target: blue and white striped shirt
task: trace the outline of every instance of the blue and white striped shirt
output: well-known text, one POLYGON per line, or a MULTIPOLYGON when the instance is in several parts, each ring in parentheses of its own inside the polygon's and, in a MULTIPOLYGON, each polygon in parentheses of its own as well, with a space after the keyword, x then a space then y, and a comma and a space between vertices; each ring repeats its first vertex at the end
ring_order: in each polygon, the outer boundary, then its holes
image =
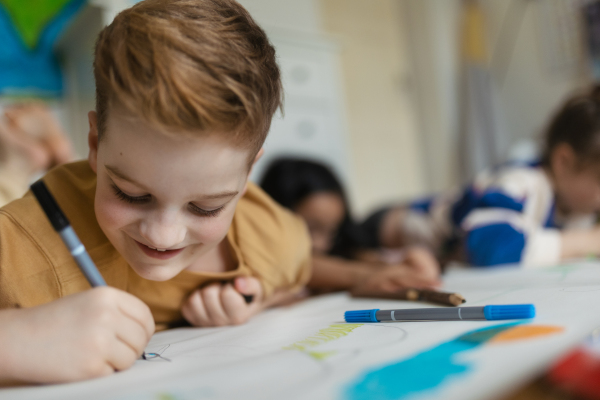
POLYGON ((486 171, 477 176, 473 183, 461 192, 450 193, 411 204, 409 215, 405 222, 404 231, 408 237, 413 236, 414 242, 425 243, 438 250, 450 241, 458 242, 468 263, 478 266, 488 266, 510 263, 519 263, 527 267, 554 265, 560 263, 561 245, 560 229, 573 228, 591 228, 596 223, 597 215, 593 214, 570 217, 561 216, 555 206, 555 194, 549 177, 540 165, 505 165, 494 170, 486 171))

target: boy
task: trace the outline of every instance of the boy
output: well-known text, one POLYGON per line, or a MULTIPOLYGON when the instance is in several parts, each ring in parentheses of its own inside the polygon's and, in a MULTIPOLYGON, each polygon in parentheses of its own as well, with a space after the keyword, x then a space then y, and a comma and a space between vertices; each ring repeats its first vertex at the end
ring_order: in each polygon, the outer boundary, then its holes
POLYGON ((304 223, 275 204, 261 190, 247 182, 250 167, 260 158, 273 113, 281 105, 281 83, 274 50, 261 30, 243 8, 233 0, 146 0, 119 14, 99 35, 95 51, 96 111, 89 112, 89 160, 57 168, 43 178, 110 287, 91 289, 31 194, 0 209, 0 342, 5 350, 0 375, 3 381, 62 382, 101 376, 130 367, 140 355, 157 326, 161 330, 183 318, 194 326, 217 326, 242 323, 286 293, 293 293, 309 279, 310 245, 304 223))

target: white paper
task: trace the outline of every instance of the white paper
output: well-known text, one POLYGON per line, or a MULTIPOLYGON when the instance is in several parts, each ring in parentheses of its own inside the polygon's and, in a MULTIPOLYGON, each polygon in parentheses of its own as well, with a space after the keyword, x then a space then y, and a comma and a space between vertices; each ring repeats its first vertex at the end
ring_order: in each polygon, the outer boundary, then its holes
POLYGON ((467 366, 468 371, 449 375, 429 388, 398 395, 407 388, 427 384, 427 380, 442 375, 445 361, 435 358, 429 360, 427 355, 440 354, 439 349, 455 349, 453 344, 439 346, 475 329, 504 325, 516 321, 486 321, 371 323, 355 326, 343 323, 343 311, 375 308, 388 309, 434 307, 425 303, 350 298, 344 293, 315 297, 289 307, 268 310, 242 326, 218 328, 184 328, 158 333, 152 339, 146 351, 155 352, 169 345, 162 355, 170 360, 137 361, 131 369, 104 378, 71 384, 0 390, 1 399, 154 399, 158 400, 219 399, 392 399, 494 399, 516 389, 546 369, 561 355, 584 339, 592 330, 600 325, 600 263, 581 263, 537 270, 506 268, 451 270, 444 279, 444 289, 462 294, 468 301, 464 306, 533 303, 537 310, 537 318, 521 323, 533 329, 557 329, 555 332, 527 339, 499 342, 486 342, 469 350, 456 353, 449 358, 452 369, 467 366), (390 385, 389 377, 378 380, 383 367, 410 359, 416 367, 408 373, 398 373, 390 385), (380 387, 366 398, 360 390, 360 382, 370 385, 389 385, 389 394, 380 387), (368 371, 374 371, 372 380, 364 380, 368 371))

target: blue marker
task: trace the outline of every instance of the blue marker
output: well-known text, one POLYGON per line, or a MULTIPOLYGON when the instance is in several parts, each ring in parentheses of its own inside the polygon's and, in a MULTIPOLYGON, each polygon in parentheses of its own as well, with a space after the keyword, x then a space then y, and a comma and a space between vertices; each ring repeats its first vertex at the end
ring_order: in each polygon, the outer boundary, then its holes
POLYGON ((384 310, 377 309, 367 310, 346 311, 344 315, 345 321, 349 323, 362 322, 381 322, 404 321, 445 321, 468 320, 498 320, 521 319, 527 319, 535 317, 535 307, 531 304, 518 304, 516 305, 491 305, 480 307, 435 308, 412 309, 384 310))

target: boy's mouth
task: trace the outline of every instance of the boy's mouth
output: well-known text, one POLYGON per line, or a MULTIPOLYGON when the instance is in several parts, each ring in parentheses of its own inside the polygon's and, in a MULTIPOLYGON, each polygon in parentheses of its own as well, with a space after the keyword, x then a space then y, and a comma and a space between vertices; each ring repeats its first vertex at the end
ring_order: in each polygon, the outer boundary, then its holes
POLYGON ((166 249, 157 249, 146 245, 136 241, 141 250, 148 256, 154 258, 164 260, 174 257, 183 251, 185 247, 177 249, 170 250, 166 249))

